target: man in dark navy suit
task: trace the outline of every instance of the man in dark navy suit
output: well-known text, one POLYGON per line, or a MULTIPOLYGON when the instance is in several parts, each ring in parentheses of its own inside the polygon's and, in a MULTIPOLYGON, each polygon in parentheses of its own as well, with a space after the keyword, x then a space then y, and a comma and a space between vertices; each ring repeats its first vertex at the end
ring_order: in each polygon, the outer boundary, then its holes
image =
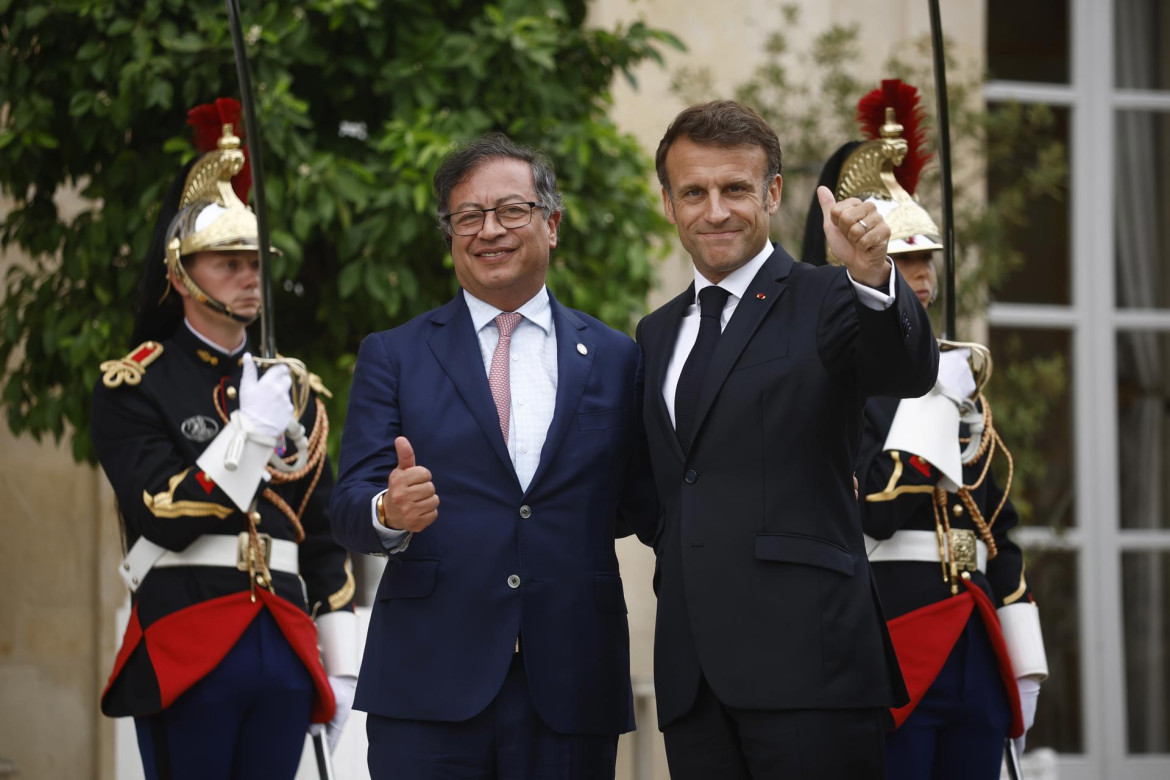
POLYGON ((390 555, 374 606, 355 705, 368 713, 369 765, 373 778, 613 778, 618 734, 634 729, 625 602, 613 540, 627 527, 650 539, 657 513, 651 482, 632 473, 642 463, 640 352, 632 340, 588 316, 561 306, 544 285, 551 251, 557 243, 562 208, 552 169, 540 156, 494 133, 448 155, 434 176, 435 191, 461 291, 448 303, 397 328, 366 337, 360 349, 342 443, 338 483, 333 502, 335 536, 353 551, 390 555))
POLYGON ((886 710, 906 694, 876 597, 866 555, 852 476, 866 395, 916 396, 930 390, 937 370, 938 351, 923 309, 885 254, 890 230, 873 206, 855 198, 834 204, 831 192, 821 188, 826 240, 844 266, 817 268, 799 263, 769 241, 769 221, 781 198, 780 145, 775 133, 753 110, 735 102, 721 101, 687 108, 669 126, 656 155, 664 207, 695 267, 695 284, 640 323, 637 336, 646 356, 645 425, 664 521, 655 545, 658 561, 655 678, 659 717, 673 778, 837 778, 849 780, 882 776, 886 710))

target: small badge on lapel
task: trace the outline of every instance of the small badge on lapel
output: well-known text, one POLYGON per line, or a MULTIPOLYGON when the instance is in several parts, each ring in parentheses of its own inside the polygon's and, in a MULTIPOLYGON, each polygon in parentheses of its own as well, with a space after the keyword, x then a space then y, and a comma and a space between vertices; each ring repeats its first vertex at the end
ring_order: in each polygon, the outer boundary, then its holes
POLYGON ((577 351, 583 356, 588 354, 588 348, 582 343, 578 343, 576 346, 577 351))
POLYGON ((758 292, 757 297, 760 301, 766 299, 766 295, 763 293, 759 293, 758 292))

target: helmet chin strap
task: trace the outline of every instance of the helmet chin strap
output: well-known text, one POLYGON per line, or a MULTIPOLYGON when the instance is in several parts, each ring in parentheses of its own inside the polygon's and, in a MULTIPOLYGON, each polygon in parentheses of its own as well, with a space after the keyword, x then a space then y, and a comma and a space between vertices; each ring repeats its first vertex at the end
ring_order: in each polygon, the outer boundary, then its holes
POLYGON ((249 317, 235 313, 230 307, 210 295, 200 288, 187 272, 180 259, 179 250, 180 243, 178 238, 174 238, 167 246, 167 267, 192 296, 194 300, 216 313, 229 318, 244 325, 251 325, 259 316, 259 311, 249 317))

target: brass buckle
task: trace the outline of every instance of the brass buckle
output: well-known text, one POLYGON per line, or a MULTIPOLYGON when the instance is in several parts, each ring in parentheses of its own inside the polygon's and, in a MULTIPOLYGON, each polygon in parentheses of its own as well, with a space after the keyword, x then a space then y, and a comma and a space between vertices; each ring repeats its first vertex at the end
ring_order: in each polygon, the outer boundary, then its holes
MULTIPOLYGON (((243 572, 249 572, 255 565, 250 568, 249 563, 250 547, 249 532, 238 533, 237 556, 236 568, 243 572)), ((272 551, 272 538, 270 534, 258 533, 260 551, 266 566, 270 566, 272 551)))
POLYGON ((951 548, 956 568, 961 571, 973 572, 977 570, 978 566, 976 535, 973 530, 950 528, 950 534, 951 548))

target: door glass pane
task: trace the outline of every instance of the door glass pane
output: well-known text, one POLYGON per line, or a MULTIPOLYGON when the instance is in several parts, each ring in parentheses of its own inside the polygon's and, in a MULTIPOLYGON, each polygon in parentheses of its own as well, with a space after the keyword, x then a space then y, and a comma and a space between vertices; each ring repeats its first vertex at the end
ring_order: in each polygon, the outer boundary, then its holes
POLYGON ((1170 8, 1164 0, 1114 0, 1115 20, 1115 62, 1117 87, 1128 89, 1158 90, 1170 88, 1170 58, 1167 54, 1167 46, 1170 42, 1170 8))
POLYGON ((1170 503, 1167 499, 1170 481, 1170 333, 1139 332, 1119 332, 1117 339, 1117 369, 1119 485, 1121 527, 1135 529, 1170 528, 1170 503))
MULTIPOLYGON (((1044 138, 1014 131, 1012 137, 991 137, 990 144, 1010 144, 1014 150, 1027 143, 1029 149, 1042 148, 1042 143, 1059 142, 1063 149, 1066 172, 1062 180, 1050 183, 1059 194, 1018 195, 1026 199, 1026 207, 1006 216, 1007 222, 1002 225, 1008 249, 1020 253, 1020 265, 995 284, 992 297, 999 302, 1069 305, 1071 301, 1069 223, 1068 171, 1073 163, 1069 158, 1069 109, 1060 107, 1028 106, 1029 110, 1050 111, 1053 121, 1044 138)), ((987 173, 987 192, 989 201, 1039 176, 1052 175, 1020 164, 1019 155, 1003 155, 999 164, 989 165, 987 173)))
POLYGON ((1170 553, 1162 552, 1124 553, 1122 560, 1128 751, 1135 754, 1170 752, 1170 662, 1164 650, 1170 643, 1170 553))
POLYGON ((1069 44, 1070 32, 1068 0, 987 0, 987 61, 991 79, 1064 84, 1069 83, 1069 44))
MULTIPOLYGON (((1013 460, 1011 499, 1019 512, 1022 525, 1070 528, 1077 522, 1074 505, 1071 376, 1071 336, 1067 331, 1002 328, 991 328, 989 343, 994 363, 992 377, 984 393, 992 408, 994 424, 1013 460)), ((1002 485, 1006 482, 1008 470, 1006 461, 998 455, 993 465, 997 482, 1002 485)))
POLYGON ((1041 623, 1049 667, 1049 678, 1042 684, 1034 726, 1027 734, 1027 750, 1048 747, 1062 753, 1084 753, 1082 726, 1081 660, 1082 656, 1077 601, 1078 561, 1075 553, 1056 550, 1024 550, 1030 588, 1040 611, 1041 623))
POLYGON ((1121 308, 1170 308, 1170 273, 1166 261, 1166 249, 1170 236, 1170 199, 1167 195, 1167 178, 1170 174, 1170 114, 1135 111, 1122 111, 1117 114, 1115 198, 1116 305, 1121 308))

